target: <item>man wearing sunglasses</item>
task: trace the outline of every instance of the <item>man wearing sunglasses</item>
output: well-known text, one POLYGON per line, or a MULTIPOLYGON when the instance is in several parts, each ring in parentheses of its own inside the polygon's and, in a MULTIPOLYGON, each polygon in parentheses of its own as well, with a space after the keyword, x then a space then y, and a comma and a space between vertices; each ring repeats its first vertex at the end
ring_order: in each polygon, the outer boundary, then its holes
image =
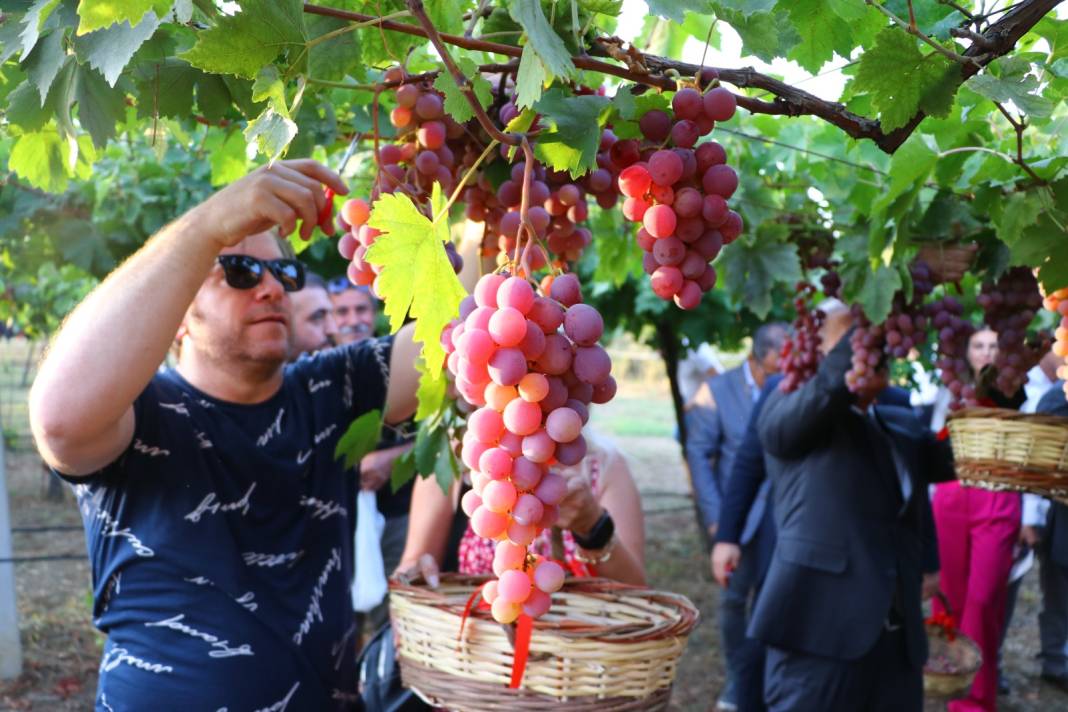
POLYGON ((352 573, 351 517, 357 482, 334 457, 335 445, 354 417, 381 408, 388 423, 398 423, 415 411, 416 350, 407 327, 390 340, 369 340, 284 364, 291 353, 292 294, 302 287, 306 276, 274 229, 309 237, 324 205, 323 185, 347 194, 340 177, 312 160, 293 160, 261 168, 219 192, 166 227, 104 281, 72 313, 53 342, 30 394, 31 424, 43 458, 75 486, 93 569, 94 622, 106 635, 96 702, 97 710, 331 710, 356 708, 350 581, 352 573), (181 346, 176 369, 156 372, 177 332, 181 346))

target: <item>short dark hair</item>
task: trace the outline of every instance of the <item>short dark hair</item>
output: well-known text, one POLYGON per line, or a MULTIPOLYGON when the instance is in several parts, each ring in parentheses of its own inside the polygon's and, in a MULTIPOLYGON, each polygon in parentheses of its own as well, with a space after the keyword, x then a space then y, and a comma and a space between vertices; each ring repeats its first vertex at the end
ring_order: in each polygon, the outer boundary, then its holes
POLYGON ((327 286, 325 280, 318 274, 309 270, 305 270, 305 288, 314 288, 327 290, 327 286))
POLYGON ((780 351, 789 329, 788 325, 782 322, 770 322, 759 327, 754 333, 752 351, 754 356, 758 361, 764 359, 770 351, 780 351))

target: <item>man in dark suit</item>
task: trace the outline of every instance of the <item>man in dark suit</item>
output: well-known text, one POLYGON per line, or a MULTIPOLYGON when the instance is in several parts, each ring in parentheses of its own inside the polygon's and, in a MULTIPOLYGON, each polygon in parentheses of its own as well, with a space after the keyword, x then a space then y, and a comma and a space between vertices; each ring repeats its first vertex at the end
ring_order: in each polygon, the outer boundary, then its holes
MULTIPOLYGON (((778 358, 786 333, 786 326, 777 322, 761 326, 754 334, 752 352, 741 365, 711 379, 702 385, 695 396, 695 405, 686 414, 687 436, 686 453, 701 522, 711 543, 716 534, 722 492, 740 446, 751 411, 768 377, 778 372, 778 358)), ((748 561, 735 574, 720 598, 719 613, 721 639, 726 658, 727 682, 716 707, 723 710, 736 710, 735 680, 739 663, 737 653, 744 643, 748 601, 755 582, 756 566, 748 561)), ((754 538, 762 518, 764 498, 759 497, 745 528, 745 542, 754 538)))
POLYGON ((792 393, 773 392, 762 410, 758 426, 772 489, 778 540, 750 625, 749 635, 767 644, 765 697, 769 710, 828 712, 870 710, 922 710, 922 667, 928 654, 921 610, 921 591, 925 559, 935 555, 927 483, 954 478, 949 442, 939 441, 907 409, 872 404, 878 388, 862 394, 851 393, 844 380, 852 357, 848 334, 840 335, 849 322, 848 314, 829 321, 825 339, 832 347, 814 378, 792 393))
MULTIPOLYGON (((756 570, 750 602, 755 603, 772 557, 777 537, 771 503, 761 507, 761 520, 754 535, 747 536, 753 507, 766 498, 769 487, 757 423, 764 405, 770 395, 778 389, 783 376, 777 375, 768 379, 751 413, 742 443, 735 458, 720 507, 719 524, 713 555, 713 571, 715 579, 725 588, 733 583, 733 572, 741 569, 744 563, 756 570)), ((764 708, 764 673, 765 649, 762 642, 747 637, 739 653, 735 684, 736 700, 739 712, 761 712, 764 708)), ((909 393, 903 389, 890 387, 878 395, 879 404, 909 407, 909 393)), ((932 544, 928 549, 928 556, 934 556, 934 561, 925 567, 925 573, 938 571, 936 548, 932 544)), ((839 302, 821 309, 833 317, 848 308, 839 302)))
MULTIPOLYGON (((1042 668, 1042 678, 1068 693, 1068 505, 1058 501, 1052 501, 1037 549, 1040 562, 1040 580, 1043 596, 1043 608, 1039 616, 1042 668)), ((1058 381, 1046 392, 1037 405, 1036 412, 1068 417, 1068 401, 1065 397, 1062 381, 1058 381)))

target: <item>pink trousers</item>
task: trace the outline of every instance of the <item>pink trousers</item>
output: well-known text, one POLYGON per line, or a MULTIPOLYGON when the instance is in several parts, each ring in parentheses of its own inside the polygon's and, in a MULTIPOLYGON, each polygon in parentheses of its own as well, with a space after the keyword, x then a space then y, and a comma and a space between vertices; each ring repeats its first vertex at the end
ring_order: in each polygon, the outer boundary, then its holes
MULTIPOLYGON (((940 584, 962 632, 977 643, 982 652, 983 662, 967 698, 950 702, 948 709, 952 712, 992 711, 997 709, 997 654, 1005 613, 1008 576, 1011 568, 1013 547, 1018 535, 1021 512, 1021 499, 1018 493, 988 491, 951 482, 936 486, 933 507, 941 566, 940 584)), ((936 612, 943 609, 937 599, 934 604, 936 612)))

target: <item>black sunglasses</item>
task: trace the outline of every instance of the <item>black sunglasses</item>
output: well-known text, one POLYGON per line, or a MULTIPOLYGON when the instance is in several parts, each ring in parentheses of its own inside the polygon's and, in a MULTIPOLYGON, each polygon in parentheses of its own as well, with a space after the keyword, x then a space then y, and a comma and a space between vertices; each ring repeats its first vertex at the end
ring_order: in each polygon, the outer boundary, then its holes
POLYGON ((262 260, 248 255, 230 254, 218 256, 218 262, 223 269, 227 284, 232 288, 244 290, 253 288, 261 282, 264 275, 264 268, 270 271, 287 292, 300 291, 305 285, 305 266, 297 260, 289 259, 262 260))

